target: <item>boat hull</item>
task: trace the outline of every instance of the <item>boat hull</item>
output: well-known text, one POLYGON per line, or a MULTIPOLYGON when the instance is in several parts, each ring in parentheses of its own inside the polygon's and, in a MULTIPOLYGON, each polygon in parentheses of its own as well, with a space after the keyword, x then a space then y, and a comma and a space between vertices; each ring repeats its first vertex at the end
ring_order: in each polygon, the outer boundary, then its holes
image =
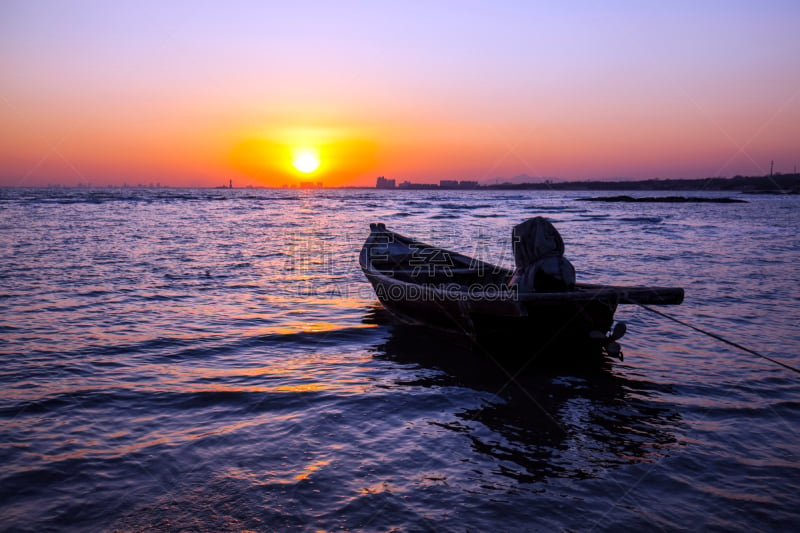
POLYGON ((574 290, 559 292, 519 292, 517 286, 509 283, 512 271, 444 249, 428 245, 387 230, 382 224, 372 224, 370 233, 360 253, 359 263, 382 305, 400 322, 442 330, 470 340, 476 348, 496 356, 532 358, 537 357, 540 361, 596 359, 611 347, 616 352, 616 340, 620 334, 609 333, 614 323, 614 315, 619 304, 643 303, 654 304, 677 304, 683 300, 683 290, 678 288, 638 287, 623 287, 577 284, 574 290))
POLYGON ((436 329, 468 338, 479 351, 516 358, 537 355, 542 358, 583 356, 596 357, 602 353, 607 341, 605 334, 612 327, 617 303, 613 300, 531 303, 523 302, 514 291, 497 288, 488 292, 461 290, 446 286, 427 286, 404 283, 376 273, 365 271, 366 276, 371 283, 381 304, 400 322, 436 329))

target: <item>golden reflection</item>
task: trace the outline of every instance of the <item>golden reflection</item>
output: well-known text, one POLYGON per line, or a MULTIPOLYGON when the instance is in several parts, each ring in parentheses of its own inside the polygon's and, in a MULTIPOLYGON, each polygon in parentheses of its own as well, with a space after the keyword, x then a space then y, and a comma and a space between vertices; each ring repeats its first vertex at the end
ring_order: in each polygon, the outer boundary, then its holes
POLYGON ((256 472, 245 468, 230 468, 226 470, 226 475, 233 478, 247 480, 255 484, 268 483, 272 484, 275 483, 287 485, 294 484, 300 481, 307 480, 316 472, 322 468, 330 464, 331 459, 320 459, 308 463, 299 473, 293 473, 294 468, 290 466, 288 471, 279 471, 269 470, 256 472))
POLYGON ((293 385, 284 385, 271 388, 271 392, 304 392, 323 391, 330 390, 331 386, 318 382, 316 383, 309 383, 293 385))
MULTIPOLYGON (((311 352, 274 360, 270 365, 232 367, 228 366, 214 367, 207 366, 188 368, 161 364, 145 365, 139 369, 149 375, 159 375, 159 381, 142 390, 157 392, 169 391, 194 394, 213 393, 265 393, 284 394, 332 391, 345 392, 361 392, 368 384, 351 376, 342 376, 338 379, 332 379, 328 371, 332 365, 339 364, 345 357, 348 365, 358 364, 369 358, 368 354, 355 355, 350 353, 345 353, 325 355, 311 352), (305 381, 288 384, 281 378, 287 375, 303 376, 305 381)), ((289 333, 298 333, 297 329, 292 329, 289 333)), ((364 327, 378 327, 373 325, 364 325, 364 327)), ((135 419, 139 422, 146 422, 142 419, 135 419)))
POLYGON ((315 472, 321 468, 329 464, 331 460, 323 459, 312 462, 307 465, 302 472, 294 476, 295 480, 299 481, 307 479, 315 472))
MULTIPOLYGON (((291 335, 303 333, 322 333, 342 329, 340 324, 324 322, 309 322, 303 321, 301 322, 295 322, 287 323, 283 325, 265 328, 261 328, 256 332, 260 335, 291 335)), ((371 329, 378 326, 374 324, 359 324, 348 326, 348 329, 371 329)))
POLYGON ((386 482, 380 482, 371 486, 362 488, 358 490, 359 493, 364 494, 378 494, 384 492, 389 492, 391 489, 390 485, 386 482))

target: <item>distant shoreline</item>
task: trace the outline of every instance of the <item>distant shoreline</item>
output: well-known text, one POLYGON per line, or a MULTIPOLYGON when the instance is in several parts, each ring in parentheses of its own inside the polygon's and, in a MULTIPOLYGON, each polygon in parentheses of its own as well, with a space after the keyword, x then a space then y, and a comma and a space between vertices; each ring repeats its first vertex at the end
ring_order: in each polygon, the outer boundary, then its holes
MULTIPOLYGON (((608 191, 618 190, 665 191, 726 191, 756 193, 766 192, 775 193, 800 193, 800 174, 786 174, 784 175, 720 178, 682 179, 649 179, 645 180, 604 182, 594 181, 564 182, 541 184, 521 184, 520 188, 512 184, 507 188, 534 189, 608 191)), ((492 189, 497 186, 487 186, 492 189)))
POLYGON ((0 189, 14 188, 59 189, 157 189, 284 190, 383 190, 392 191, 415 190, 460 190, 484 191, 499 190, 584 191, 660 191, 731 192, 755 194, 800 194, 800 174, 776 174, 771 176, 737 176, 729 178, 671 179, 652 179, 621 181, 596 181, 592 180, 531 182, 513 183, 509 182, 481 185, 476 182, 463 182, 469 186, 460 186, 458 182, 444 180, 451 185, 406 182, 396 187, 350 186, 326 187, 322 186, 308 187, 273 187, 248 185, 243 187, 187 186, 151 185, 94 185, 90 184, 25 186, 3 185, 0 189))
POLYGON ((444 187, 431 184, 408 184, 404 187, 397 187, 396 190, 417 189, 458 190, 543 190, 566 191, 717 191, 747 193, 800 194, 800 174, 777 174, 770 176, 737 176, 730 178, 670 179, 654 179, 623 181, 596 181, 588 180, 555 182, 551 181, 532 183, 502 183, 464 187, 448 186, 444 187))

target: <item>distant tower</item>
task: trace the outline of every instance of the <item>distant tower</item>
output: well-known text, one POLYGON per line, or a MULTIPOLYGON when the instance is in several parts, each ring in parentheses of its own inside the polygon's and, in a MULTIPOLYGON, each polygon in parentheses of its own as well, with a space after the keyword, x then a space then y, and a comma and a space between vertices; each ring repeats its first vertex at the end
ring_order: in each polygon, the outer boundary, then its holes
POLYGON ((774 160, 771 160, 770 165, 770 177, 773 177, 773 172, 774 160))
POLYGON ((229 189, 232 189, 232 179, 229 179, 229 189))

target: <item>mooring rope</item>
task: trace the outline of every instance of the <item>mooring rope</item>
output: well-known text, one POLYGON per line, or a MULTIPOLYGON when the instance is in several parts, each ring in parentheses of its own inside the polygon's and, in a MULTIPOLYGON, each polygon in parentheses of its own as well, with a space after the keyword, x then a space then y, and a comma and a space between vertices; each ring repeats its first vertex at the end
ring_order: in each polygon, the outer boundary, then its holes
POLYGON ((727 344, 754 355, 779 365, 795 372, 800 373, 800 369, 762 354, 756 351, 724 338, 719 335, 695 326, 660 311, 654 309, 643 304, 638 304, 644 309, 668 319, 718 340, 727 344))

